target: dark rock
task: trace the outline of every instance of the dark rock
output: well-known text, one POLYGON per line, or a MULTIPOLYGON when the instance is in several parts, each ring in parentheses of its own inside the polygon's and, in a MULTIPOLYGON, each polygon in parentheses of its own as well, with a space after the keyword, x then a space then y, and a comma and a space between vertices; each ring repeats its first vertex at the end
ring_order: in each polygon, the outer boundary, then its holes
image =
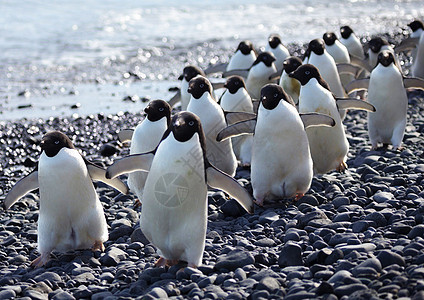
POLYGON ((405 261, 403 257, 396 253, 389 250, 383 250, 378 253, 377 258, 381 263, 382 267, 384 268, 391 265, 405 266, 405 261))
POLYGON ((408 234, 408 238, 412 240, 413 239, 417 237, 424 237, 424 225, 422 224, 420 224, 413 227, 412 228, 408 234))
POLYGON ((334 289, 334 293, 339 297, 346 296, 350 295, 360 290, 366 290, 368 289, 366 285, 358 283, 353 283, 355 284, 351 284, 339 286, 338 287, 334 289))
POLYGON ((277 279, 276 279, 272 277, 265 277, 260 281, 256 287, 256 289, 261 290, 266 290, 271 293, 273 293, 280 288, 280 284, 277 279))
POLYGON ((303 266, 302 254, 302 250, 300 246, 297 244, 291 242, 287 242, 284 246, 282 250, 279 255, 278 262, 278 263, 280 267, 293 266, 303 266))
POLYGON ((237 201, 233 199, 228 199, 221 207, 221 211, 222 211, 224 215, 232 217, 237 217, 242 215, 245 214, 245 211, 237 201))
POLYGON ((254 257, 248 252, 244 250, 240 249, 236 249, 236 250, 231 251, 227 254, 226 254, 219 256, 215 265, 215 268, 219 270, 221 269, 234 270, 240 267, 254 263, 254 257))
POLYGON ((321 283, 316 290, 317 295, 322 296, 320 295, 329 294, 333 294, 334 290, 332 285, 326 281, 322 281, 321 283))
POLYGON ((111 144, 103 144, 100 148, 99 152, 101 156, 106 157, 112 156, 118 153, 119 153, 119 151, 117 147, 111 144))
POLYGON ((124 251, 120 249, 115 247, 111 247, 103 256, 101 256, 99 260, 102 264, 102 265, 109 266, 116 266, 119 262, 127 257, 127 255, 124 251))
POLYGON ((50 299, 55 300, 71 300, 76 299, 76 298, 67 292, 65 291, 61 291, 57 293, 50 299))

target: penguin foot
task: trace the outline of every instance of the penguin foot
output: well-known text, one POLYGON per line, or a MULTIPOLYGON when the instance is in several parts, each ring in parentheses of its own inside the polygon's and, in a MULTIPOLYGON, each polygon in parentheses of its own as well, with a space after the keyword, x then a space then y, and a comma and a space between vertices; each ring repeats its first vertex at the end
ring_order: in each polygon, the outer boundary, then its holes
POLYGON ((167 260, 165 258, 161 257, 155 262, 154 266, 157 267, 162 267, 166 265, 167 260))
POLYGON ((297 193, 294 200, 295 202, 302 198, 304 195, 304 193, 297 193))
POLYGON ((133 208, 134 207, 136 209, 141 207, 142 205, 141 201, 137 198, 134 202, 133 208))
POLYGON ((98 251, 103 252, 105 251, 105 248, 102 242, 100 241, 95 241, 94 245, 92 246, 91 250, 94 252, 98 251))
POLYGON ((30 266, 34 267, 35 268, 40 267, 46 264, 50 259, 50 253, 46 253, 48 254, 43 254, 41 255, 31 262, 30 266))
POLYGON ((254 203, 255 203, 259 206, 263 207, 264 203, 264 199, 254 199, 254 203))
POLYGON ((342 161, 338 167, 337 166, 336 171, 340 172, 341 173, 345 172, 345 171, 348 167, 346 163, 347 162, 342 161))
POLYGON ((402 151, 405 149, 403 146, 393 146, 393 151, 401 152, 402 151))

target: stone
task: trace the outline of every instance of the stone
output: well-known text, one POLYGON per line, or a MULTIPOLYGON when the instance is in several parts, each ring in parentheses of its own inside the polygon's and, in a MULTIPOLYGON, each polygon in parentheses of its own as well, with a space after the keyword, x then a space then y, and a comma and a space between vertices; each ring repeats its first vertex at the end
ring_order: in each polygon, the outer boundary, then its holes
POLYGON ((116 247, 112 247, 102 256, 101 256, 99 260, 102 265, 109 266, 116 266, 119 262, 127 257, 127 256, 126 252, 116 247))
POLYGON ((219 270, 220 269, 225 269, 233 271, 234 270, 240 267, 242 267, 246 265, 253 264, 255 260, 251 253, 247 251, 241 249, 231 250, 228 254, 226 254, 219 256, 215 265, 215 268, 219 270))
POLYGON ((391 265, 405 266, 405 261, 403 257, 396 253, 389 250, 383 250, 378 253, 377 258, 381 263, 382 267, 384 268, 391 265))
POLYGON ((302 250, 300 246, 299 245, 292 242, 287 242, 284 246, 282 250, 279 255, 278 261, 279 267, 296 266, 303 266, 302 254, 302 250))

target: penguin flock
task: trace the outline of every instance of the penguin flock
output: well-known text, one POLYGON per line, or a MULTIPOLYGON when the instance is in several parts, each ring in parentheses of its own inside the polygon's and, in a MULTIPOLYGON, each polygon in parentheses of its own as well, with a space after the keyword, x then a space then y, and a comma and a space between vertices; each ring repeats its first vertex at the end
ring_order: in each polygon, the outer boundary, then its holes
POLYGON ((181 88, 170 101, 152 100, 144 110, 146 116, 135 129, 123 129, 116 138, 123 143, 130 142, 129 155, 116 161, 106 169, 97 166, 83 157, 64 133, 55 130, 44 135, 40 146, 42 150, 36 169, 14 185, 3 201, 3 209, 9 209, 13 204, 32 190, 39 189, 40 201, 38 224, 38 250, 41 255, 30 264, 35 267, 43 266, 49 261, 51 252, 87 248, 97 251, 104 251, 103 243, 108 239, 107 225, 102 205, 91 181, 101 181, 124 194, 135 193, 141 203, 140 227, 146 237, 157 249, 159 256, 155 266, 172 266, 182 261, 193 267, 201 266, 207 228, 207 188, 223 190, 249 213, 254 213, 254 203, 263 207, 266 202, 287 199, 299 200, 308 192, 314 176, 336 170, 343 173, 347 168, 346 162, 349 146, 342 121, 352 108, 367 111, 368 131, 372 149, 392 145, 394 150, 401 149, 405 129, 408 104, 406 89, 424 89, 424 24, 417 20, 408 24, 412 31, 410 37, 395 47, 380 37, 371 39, 365 49, 351 28, 347 26, 340 27, 340 40, 334 32, 328 32, 308 44, 304 57, 291 56, 278 34, 271 34, 263 52, 258 52, 250 41, 241 41, 229 62, 210 66, 204 70, 196 66, 186 66, 180 78, 181 88), (250 168, 253 194, 249 193, 234 177, 238 165, 250 168), (402 51, 411 51, 413 59, 411 70, 412 77, 404 77, 396 55, 402 51), (220 73, 225 82, 211 82, 206 76, 220 73), (172 108, 179 103, 181 110, 172 115, 172 108), (126 184, 117 176, 129 174, 126 184), (226 88, 219 98, 215 95, 220 88, 226 88))

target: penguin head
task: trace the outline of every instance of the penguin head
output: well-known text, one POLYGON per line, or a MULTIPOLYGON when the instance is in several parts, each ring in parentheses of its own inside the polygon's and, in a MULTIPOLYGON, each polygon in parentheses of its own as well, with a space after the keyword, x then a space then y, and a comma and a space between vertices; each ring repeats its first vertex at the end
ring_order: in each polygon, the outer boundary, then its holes
POLYGON ((340 28, 340 32, 343 39, 348 39, 353 32, 353 31, 350 26, 345 25, 347 26, 343 26, 340 28))
POLYGON ((48 157, 53 157, 63 148, 75 149, 75 148, 68 136, 67 136, 63 133, 59 131, 53 131, 44 135, 40 144, 41 148, 45 153, 48 157))
POLYGON ((312 52, 313 52, 317 55, 322 55, 324 52, 325 48, 325 44, 323 40, 323 39, 318 38, 313 40, 309 43, 308 48, 306 52, 309 54, 312 52))
POLYGON ((200 119, 193 113, 186 111, 175 114, 172 118, 170 129, 173 134, 175 139, 180 142, 185 142, 191 139, 195 133, 198 133, 200 142, 203 149, 205 144, 205 138, 200 119))
POLYGON ((379 53, 381 49, 384 45, 389 45, 389 43, 384 39, 380 37, 374 37, 376 38, 372 38, 368 43, 369 48, 372 52, 377 53, 379 53))
POLYGON ((168 102, 161 100, 152 100, 147 106, 144 110, 147 116, 147 119, 152 122, 158 121, 164 117, 166 117, 169 124, 170 119, 171 111, 172 110, 168 102))
POLYGON ((286 58, 283 63, 283 68, 286 73, 289 74, 294 71, 300 66, 302 65, 302 61, 300 58, 293 56, 289 56, 291 57, 286 58))
POLYGON ((418 31, 416 30, 423 29, 424 31, 424 23, 422 21, 418 20, 414 20, 414 21, 408 24, 408 28, 409 26, 413 32, 418 31))
POLYGON ((276 59, 274 55, 272 53, 268 52, 263 52, 261 53, 260 53, 255 61, 252 65, 253 66, 259 64, 260 62, 264 63, 267 67, 271 67, 273 63, 276 59))
POLYGON ((289 76, 296 79, 300 82, 302 86, 307 84, 308 83, 310 79, 315 78, 318 82, 319 84, 325 88, 330 91, 330 89, 328 85, 321 76, 318 69, 313 65, 309 64, 305 64, 300 66, 295 71, 290 73, 289 76))
POLYGON ((337 37, 335 33, 333 32, 326 32, 325 34, 324 32, 323 39, 324 41, 327 46, 330 46, 334 44, 337 39, 337 37))
POLYGON ((240 88, 246 88, 245 83, 242 77, 237 75, 233 75, 235 76, 230 76, 227 80, 224 85, 224 87, 228 89, 228 90, 231 94, 235 94, 240 88))
POLYGON ((269 36, 268 41, 269 46, 273 49, 277 48, 279 44, 282 44, 280 36, 277 34, 273 34, 269 36))
POLYGON ((382 50, 378 55, 377 64, 380 64, 386 67, 392 64, 393 63, 395 63, 395 59, 392 52, 386 50, 382 50))
POLYGON ((254 51, 253 45, 251 41, 247 40, 240 42, 237 49, 236 48, 236 53, 239 49, 242 53, 242 54, 246 55, 250 54, 251 51, 254 51))
POLYGON ((191 66, 186 66, 183 70, 183 74, 177 79, 181 80, 185 79, 188 82, 193 78, 197 76, 198 75, 206 76, 203 70, 196 66, 190 65, 191 66))
POLYGON ((212 95, 212 86, 210 82, 206 77, 199 75, 190 80, 188 89, 188 93, 189 93, 196 99, 198 99, 202 97, 205 92, 207 92, 212 95))
POLYGON ((291 98, 287 95, 282 87, 276 84, 266 84, 261 90, 261 96, 260 100, 264 108, 268 110, 273 110, 279 104, 281 100, 285 101, 294 106, 295 106, 295 104, 291 98))

